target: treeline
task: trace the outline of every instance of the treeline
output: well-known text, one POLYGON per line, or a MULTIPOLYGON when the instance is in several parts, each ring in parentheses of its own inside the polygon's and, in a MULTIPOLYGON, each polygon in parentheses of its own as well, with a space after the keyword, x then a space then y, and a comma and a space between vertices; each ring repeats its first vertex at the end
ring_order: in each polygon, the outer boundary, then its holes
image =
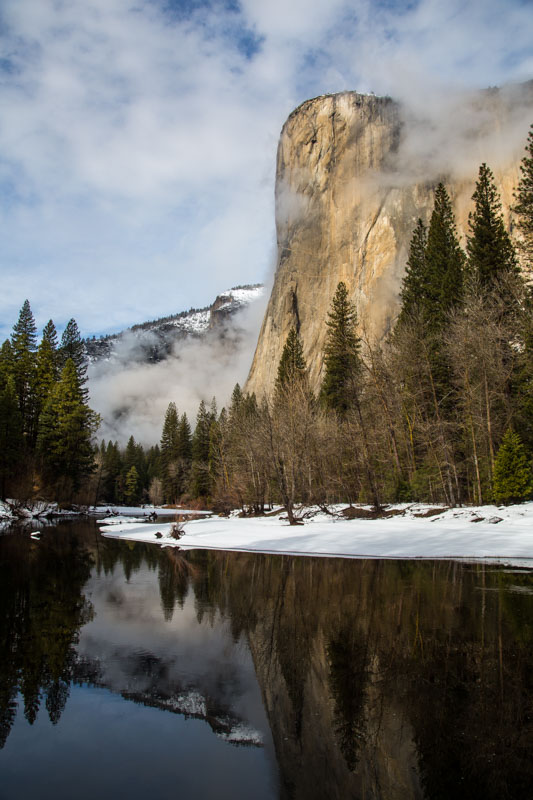
POLYGON ((93 435, 98 427, 100 418, 88 407, 88 399, 85 350, 75 319, 69 320, 59 343, 57 331, 52 320, 48 322, 37 346, 37 329, 30 305, 26 299, 10 338, 5 341, 0 349, 0 498, 12 497, 24 500, 39 495, 71 502, 84 486, 94 467, 93 435))
POLYGON ((185 413, 180 416, 174 402, 170 403, 165 416, 160 443, 146 449, 131 436, 125 449, 121 449, 117 442, 102 442, 96 457, 96 473, 92 480, 94 498, 91 502, 97 501, 113 504, 133 504, 150 502, 156 505, 164 503, 171 504, 200 500, 204 503, 211 501, 213 495, 212 466, 210 458, 212 427, 217 425, 218 417, 215 400, 209 409, 202 400, 199 406, 194 433, 185 413))

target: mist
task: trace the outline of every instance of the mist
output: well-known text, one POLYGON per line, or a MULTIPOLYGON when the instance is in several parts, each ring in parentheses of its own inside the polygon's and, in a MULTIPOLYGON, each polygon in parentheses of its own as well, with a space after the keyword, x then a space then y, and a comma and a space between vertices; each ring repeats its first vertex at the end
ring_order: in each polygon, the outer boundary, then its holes
POLYGON ((190 338, 177 342, 168 358, 157 363, 142 363, 142 349, 135 334, 127 332, 118 342, 111 359, 93 362, 88 369, 91 407, 101 415, 102 422, 97 435, 98 439, 113 440, 124 446, 131 435, 144 446, 151 446, 159 442, 166 410, 170 402, 175 402, 180 415, 186 413, 193 430, 199 403, 203 399, 208 405, 215 396, 219 410, 228 402, 236 382, 243 384, 248 374, 271 286, 266 286, 261 297, 233 315, 222 330, 214 328, 201 338, 190 338))

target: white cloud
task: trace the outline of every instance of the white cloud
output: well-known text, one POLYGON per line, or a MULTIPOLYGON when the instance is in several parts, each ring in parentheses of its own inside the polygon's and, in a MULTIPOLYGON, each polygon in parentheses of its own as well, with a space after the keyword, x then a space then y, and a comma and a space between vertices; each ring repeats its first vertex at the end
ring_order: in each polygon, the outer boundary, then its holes
POLYGON ((74 315, 84 334, 116 328, 206 302, 228 285, 261 280, 267 271, 274 232, 273 193, 276 142, 281 125, 292 108, 308 96, 350 88, 394 95, 420 114, 440 105, 447 90, 483 86, 532 76, 531 9, 529 2, 494 0, 425 0, 410 4, 371 0, 242 0, 239 7, 221 1, 203 5, 143 0, 4 0, 0 12, 0 261, 4 288, 1 305, 5 336, 27 296, 41 326, 52 316, 59 326, 74 315))

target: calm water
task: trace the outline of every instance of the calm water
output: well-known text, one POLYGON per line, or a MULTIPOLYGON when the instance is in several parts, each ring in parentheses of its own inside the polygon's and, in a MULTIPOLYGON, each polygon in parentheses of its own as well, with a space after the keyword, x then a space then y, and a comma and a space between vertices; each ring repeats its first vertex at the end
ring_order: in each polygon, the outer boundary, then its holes
POLYGON ((102 539, 92 521, 45 528, 38 543, 26 531, 0 535, 0 800, 27 798, 185 798, 255 798, 366 798, 529 798, 533 780, 533 572, 451 562, 361 561, 179 551, 102 539))

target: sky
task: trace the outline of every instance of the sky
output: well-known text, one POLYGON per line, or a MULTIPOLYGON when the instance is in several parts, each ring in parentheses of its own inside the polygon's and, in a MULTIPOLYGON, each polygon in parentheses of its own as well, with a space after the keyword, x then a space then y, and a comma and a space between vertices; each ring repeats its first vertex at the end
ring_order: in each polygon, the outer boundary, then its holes
POLYGON ((423 110, 434 96, 533 78, 533 0, 267 0, 0 0, 0 337, 8 336, 27 297, 40 330, 51 317, 60 331, 73 316, 84 336, 114 332, 138 322, 209 304, 219 292, 236 285, 267 280, 275 260, 274 201, 275 155, 280 129, 291 110, 308 97, 351 89, 389 95, 423 110))

